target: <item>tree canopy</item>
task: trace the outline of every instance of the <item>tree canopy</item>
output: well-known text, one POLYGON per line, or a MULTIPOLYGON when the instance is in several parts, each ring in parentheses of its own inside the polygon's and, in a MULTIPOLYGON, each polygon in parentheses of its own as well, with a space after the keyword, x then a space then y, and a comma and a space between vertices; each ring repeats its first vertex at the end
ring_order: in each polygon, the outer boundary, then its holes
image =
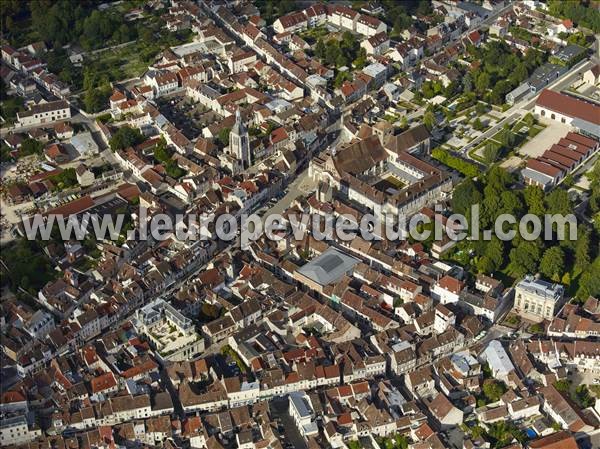
POLYGON ((144 138, 140 131, 137 129, 132 128, 128 126, 123 126, 112 136, 109 142, 110 148, 114 151, 122 150, 128 147, 137 145, 143 142, 144 138))

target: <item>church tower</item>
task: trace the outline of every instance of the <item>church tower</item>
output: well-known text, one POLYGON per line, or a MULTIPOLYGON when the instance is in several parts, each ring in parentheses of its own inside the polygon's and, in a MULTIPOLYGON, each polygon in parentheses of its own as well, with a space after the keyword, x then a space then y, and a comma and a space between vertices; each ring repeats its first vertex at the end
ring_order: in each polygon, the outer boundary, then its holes
POLYGON ((251 163, 249 140, 248 132, 242 121, 240 111, 238 108, 236 111, 236 120, 234 125, 229 134, 229 150, 230 154, 236 157, 240 168, 245 169, 249 167, 251 163))

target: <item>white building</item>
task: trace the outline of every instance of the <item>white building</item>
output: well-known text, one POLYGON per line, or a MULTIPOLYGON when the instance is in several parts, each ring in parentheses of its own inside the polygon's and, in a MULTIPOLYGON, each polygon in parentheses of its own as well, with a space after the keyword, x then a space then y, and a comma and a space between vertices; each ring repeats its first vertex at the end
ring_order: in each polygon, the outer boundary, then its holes
POLYGON ((25 415, 16 415, 18 416, 3 417, 0 422, 0 446, 4 447, 15 444, 20 444, 25 443, 41 436, 41 429, 30 430, 27 419, 25 415))
POLYGON ((34 105, 27 111, 17 113, 17 123, 21 126, 31 126, 50 123, 71 118, 71 110, 68 102, 63 100, 43 103, 34 105))
POLYGON ((289 413, 292 417, 300 433, 304 438, 318 433, 318 428, 317 424, 314 420, 314 412, 309 398, 307 394, 303 392, 294 392, 289 394, 289 413))
POLYGON ((496 340, 492 340, 481 355, 481 358, 487 362, 494 378, 507 382, 508 374, 515 369, 508 355, 504 349, 500 341, 496 340))
POLYGON ((439 300, 441 304, 455 303, 459 301, 460 297, 460 294, 464 288, 464 283, 450 276, 446 275, 436 282, 431 292, 434 299, 439 300))
POLYGON ((533 321, 552 320, 555 314, 559 309, 562 304, 563 300, 564 289, 562 285, 554 284, 528 276, 519 282, 515 288, 515 296, 514 311, 521 316, 533 321))
POLYGON ((440 334, 446 331, 450 326, 454 326, 456 321, 455 314, 442 304, 438 304, 435 308, 434 329, 436 333, 440 334))

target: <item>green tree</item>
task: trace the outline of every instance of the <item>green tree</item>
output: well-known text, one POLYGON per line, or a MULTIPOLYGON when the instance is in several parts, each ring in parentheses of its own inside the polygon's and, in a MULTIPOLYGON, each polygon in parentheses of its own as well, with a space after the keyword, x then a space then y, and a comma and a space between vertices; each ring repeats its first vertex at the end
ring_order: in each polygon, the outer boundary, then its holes
POLYGON ((480 131, 484 129, 484 126, 482 122, 478 116, 474 121, 473 124, 473 128, 476 130, 480 131))
POLYGON ((480 257, 477 263, 477 267, 478 271, 479 272, 483 274, 490 274, 494 272, 495 270, 495 263, 488 257, 484 255, 484 256, 480 257))
POLYGON ((487 272, 490 274, 498 270, 502 267, 504 263, 505 254, 505 245, 503 241, 496 237, 493 237, 487 245, 486 244, 484 257, 488 258, 491 262, 492 269, 487 272))
POLYGON ((489 165, 493 163, 498 159, 499 153, 500 153, 499 148, 496 144, 492 143, 488 143, 485 147, 483 151, 483 156, 485 163, 489 165))
POLYGON ((529 273, 536 273, 541 253, 540 247, 536 241, 528 241, 522 240, 518 245, 511 250, 509 255, 511 272, 518 277, 522 277, 529 273))
POLYGON ((222 129, 221 129, 218 134, 218 140, 221 144, 224 147, 229 145, 229 136, 232 128, 226 127, 222 129))
POLYGON ((478 204, 482 201, 482 195, 473 179, 467 179, 456 186, 453 193, 451 202, 452 210, 456 213, 461 214, 467 217, 470 217, 470 211, 471 205, 478 204))
POLYGON ((52 265, 43 252, 39 242, 33 240, 19 239, 3 247, 0 256, 5 265, 0 267, 0 277, 2 286, 8 286, 12 292, 17 292, 20 287, 29 292, 35 295, 46 283, 54 278, 55 273, 52 269, 52 265))
POLYGON ((555 382, 554 382, 553 386, 560 392, 564 393, 568 393, 568 392, 570 388, 570 381, 566 379, 562 379, 555 382))
POLYGON ((481 72, 477 77, 476 81, 475 82, 475 87, 477 91, 481 93, 485 91, 489 88, 490 84, 490 77, 488 73, 486 72, 481 72))
POLYGON ((553 280, 559 282, 564 271, 565 265, 565 256, 563 250, 558 246, 553 246, 545 251, 540 263, 540 270, 544 275, 553 280))
POLYGON ((334 87, 339 88, 342 86, 345 81, 350 80, 351 80, 351 76, 348 72, 344 71, 339 71, 341 72, 338 72, 334 80, 334 87))
POLYGON ((538 186, 530 185, 525 188, 524 193, 524 197, 527 208, 529 213, 539 216, 542 216, 546 210, 544 202, 544 193, 542 189, 538 186))
POLYGON ((589 266, 591 260, 590 255, 591 236, 590 229, 583 225, 578 227, 577 240, 575 246, 575 268, 579 270, 583 270, 589 266))
POLYGON ((473 80, 470 74, 466 73, 462 80, 463 90, 466 94, 472 91, 473 87, 473 80))
POLYGON ((128 126, 124 126, 119 128, 115 134, 111 138, 109 142, 111 150, 114 151, 122 150, 129 147, 137 145, 143 142, 144 138, 140 131, 137 129, 132 128, 128 126))
POLYGON ((41 142, 35 139, 27 138, 23 140, 23 141, 19 150, 19 154, 22 156, 26 156, 36 154, 38 155, 43 153, 44 146, 41 142))
POLYGON ((356 58, 353 62, 353 65, 359 70, 363 68, 366 64, 367 60, 367 56, 366 51, 363 47, 361 47, 356 58))
POLYGON ((430 130, 432 130, 435 124, 435 117, 432 111, 426 111, 423 117, 423 124, 430 130))
POLYGON ((326 54, 326 47, 324 42, 322 38, 319 38, 315 47, 315 56, 316 56, 320 59, 324 59, 326 54))
POLYGON ((527 126, 531 128, 535 123, 535 119, 533 115, 531 113, 527 113, 523 118, 523 120, 527 126))
POLYGON ((559 188, 556 188, 546 197, 547 213, 552 214, 556 214, 567 215, 572 213, 572 208, 571 203, 569 199, 567 191, 559 188))
POLYGON ((581 299, 586 299, 590 296, 596 296, 600 295, 600 257, 596 257, 595 259, 585 270, 579 277, 579 288, 577 292, 577 297, 581 299))
POLYGON ((163 136, 156 146, 153 153, 155 158, 160 162, 165 162, 171 159, 173 151, 169 149, 166 141, 163 136))
POLYGON ((489 379, 484 382, 483 387, 483 392, 486 398, 488 403, 497 402, 506 391, 506 386, 502 382, 494 380, 489 379))

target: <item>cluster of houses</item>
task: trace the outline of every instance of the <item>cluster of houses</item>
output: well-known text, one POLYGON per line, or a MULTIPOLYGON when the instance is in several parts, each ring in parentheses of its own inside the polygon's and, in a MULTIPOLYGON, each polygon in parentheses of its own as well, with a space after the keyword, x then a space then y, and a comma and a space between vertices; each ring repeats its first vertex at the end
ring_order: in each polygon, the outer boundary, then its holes
MULTIPOLYGON (((123 125, 139 130, 143 140, 114 152, 115 167, 105 173, 82 164, 76 168, 79 196, 39 207, 45 216, 124 215, 132 232, 113 240, 50 241, 42 250, 57 272, 28 302, 16 295, 1 302, 2 353, 7 362, 0 399, 0 442, 4 448, 103 448, 130 447, 283 449, 291 425, 308 448, 380 447, 381 439, 404 437, 410 449, 442 449, 449 446, 449 431, 474 418, 483 432, 465 431, 461 445, 466 449, 490 447, 485 435, 500 422, 511 421, 527 434, 527 441, 510 441, 509 449, 577 448, 576 439, 600 430, 600 405, 578 404, 556 385, 576 370, 600 376, 600 342, 587 338, 599 335, 600 305, 592 296, 581 306, 569 303, 563 287, 529 275, 511 288, 486 275, 472 276, 459 266, 439 259, 454 244, 447 239, 432 246, 389 237, 374 227, 379 239, 318 237, 301 220, 303 214, 324 218, 352 217, 357 224, 366 213, 381 219, 421 214, 439 219, 433 211, 450 200, 454 178, 430 159, 432 135, 423 124, 399 129, 380 117, 386 106, 398 101, 397 87, 413 87, 424 80, 454 81, 461 73, 445 67, 467 45, 481 45, 483 33, 474 29, 483 17, 451 3, 434 2, 435 13, 452 19, 432 26, 426 34, 411 28, 403 32, 403 42, 392 46, 384 23, 374 17, 376 4, 361 13, 345 6, 317 4, 276 19, 271 39, 254 5, 172 1, 164 19, 168 30, 191 29, 194 41, 163 51, 140 79, 114 91, 109 100, 110 123, 94 123, 105 146, 123 125), (173 229, 161 242, 143 238, 136 231, 159 214, 218 217, 256 212, 278 197, 302 167, 315 189, 284 204, 278 239, 260 238, 242 249, 217 239, 215 226, 181 222, 182 229, 204 232, 208 239, 185 240, 173 229), (327 87, 334 71, 304 54, 305 42, 293 33, 324 24, 360 34, 370 62, 335 92, 327 87), (545 329, 535 338, 514 340, 489 329, 510 312, 545 329), (173 112, 181 98, 202 106, 213 117, 196 133, 178 127, 173 112), (434 56, 397 84, 388 83, 390 60, 410 67, 428 51, 434 56), (325 128, 336 120, 345 102, 351 107, 341 120, 340 140, 331 148, 325 128), (504 392, 495 399, 485 395, 490 383, 504 392), (98 176, 104 181, 102 192, 91 190, 98 176), (289 418, 283 426, 279 403, 289 418)), ((599 149, 586 130, 599 122, 592 105, 545 90, 536 103, 536 113, 577 127, 524 170, 524 178, 551 187, 599 149)), ((57 138, 74 138, 68 101, 36 103, 17 118, 25 126, 53 125, 57 138)), ((67 154, 60 144, 50 143, 44 156, 56 165, 10 190, 15 201, 40 197, 51 190, 67 154)), ((488 0, 483 7, 496 11, 505 2, 488 0)), ((8 64, 28 64, 6 50, 8 64)), ((498 20, 494 33, 502 36, 505 17, 498 20)), ((16 150, 23 135, 7 137, 16 150)))

